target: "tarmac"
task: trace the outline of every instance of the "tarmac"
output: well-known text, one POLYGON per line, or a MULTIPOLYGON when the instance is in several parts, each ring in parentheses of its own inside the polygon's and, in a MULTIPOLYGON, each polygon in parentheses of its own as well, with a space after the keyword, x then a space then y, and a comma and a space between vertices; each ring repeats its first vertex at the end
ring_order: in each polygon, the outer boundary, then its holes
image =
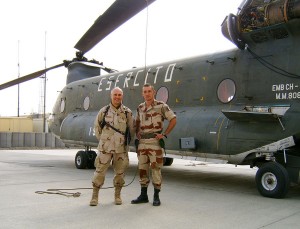
POLYGON ((207 228, 212 229, 257 228, 300 228, 300 186, 291 187, 286 199, 274 199, 262 197, 256 189, 255 180, 256 168, 252 169, 247 166, 236 166, 175 159, 173 165, 163 168, 163 181, 162 190, 160 194, 161 206, 152 206, 153 194, 153 187, 151 183, 148 192, 150 202, 145 204, 131 205, 131 200, 136 198, 140 192, 139 179, 137 175, 137 159, 135 153, 130 153, 130 165, 126 173, 126 186, 122 190, 123 205, 114 205, 114 190, 110 188, 113 184, 113 171, 111 167, 107 173, 104 189, 100 190, 99 205, 95 207, 88 206, 91 196, 91 180, 94 170, 90 169, 80 170, 75 168, 74 159, 78 149, 15 150, 1 149, 0 154, 0 229, 20 228, 24 229, 47 228, 151 228, 207 228), (55 194, 57 190, 49 192, 48 189, 59 189, 65 193, 55 194))

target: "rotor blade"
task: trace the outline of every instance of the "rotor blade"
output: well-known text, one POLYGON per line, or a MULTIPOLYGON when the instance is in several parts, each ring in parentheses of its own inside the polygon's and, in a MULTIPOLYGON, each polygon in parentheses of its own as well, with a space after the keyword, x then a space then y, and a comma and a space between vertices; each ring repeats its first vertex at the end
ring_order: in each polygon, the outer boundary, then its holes
POLYGON ((90 28, 77 43, 75 46, 75 48, 85 53, 91 49, 99 42, 103 39, 109 34, 125 22, 142 10, 155 1, 156 0, 116 0, 108 9, 104 14, 100 15, 98 18, 90 28))
POLYGON ((0 85, 0 90, 2 90, 9 87, 13 86, 17 84, 25 82, 38 77, 44 74, 48 71, 59 67, 64 66, 64 63, 63 63, 56 65, 36 72, 35 72, 19 78, 13 80, 6 83, 0 85))

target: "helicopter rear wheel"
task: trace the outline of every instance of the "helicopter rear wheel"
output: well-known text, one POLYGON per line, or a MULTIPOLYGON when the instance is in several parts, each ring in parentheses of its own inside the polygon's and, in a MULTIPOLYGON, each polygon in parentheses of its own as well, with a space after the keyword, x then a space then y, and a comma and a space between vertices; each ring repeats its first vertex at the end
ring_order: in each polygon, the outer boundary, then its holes
POLYGON ((263 164, 259 169, 256 174, 256 182, 258 190, 262 196, 273 198, 283 198, 287 194, 289 187, 290 182, 289 181, 289 176, 287 171, 281 164, 274 162, 270 162, 263 164))

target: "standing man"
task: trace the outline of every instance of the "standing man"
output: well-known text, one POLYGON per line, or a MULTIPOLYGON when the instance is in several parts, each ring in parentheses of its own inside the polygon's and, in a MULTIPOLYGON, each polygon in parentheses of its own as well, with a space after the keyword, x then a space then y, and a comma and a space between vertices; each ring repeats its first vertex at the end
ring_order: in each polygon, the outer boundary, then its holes
POLYGON ((111 103, 108 105, 101 108, 95 121, 95 130, 96 136, 99 141, 98 148, 98 154, 95 160, 95 165, 96 169, 92 180, 93 190, 92 198, 90 202, 90 206, 97 206, 99 190, 104 183, 106 172, 110 164, 111 160, 113 160, 113 166, 115 174, 113 182, 115 189, 115 205, 122 205, 121 195, 120 197, 122 187, 125 183, 124 178, 124 172, 128 165, 129 161, 128 157, 129 143, 130 140, 128 134, 130 133, 132 138, 134 135, 134 119, 131 110, 122 104, 123 96, 123 91, 118 86, 111 91, 111 103))
POLYGON ((149 178, 149 169, 151 166, 152 174, 152 181, 154 188, 154 193, 153 206, 159 206, 161 203, 159 197, 159 193, 161 189, 162 177, 161 172, 161 168, 163 165, 163 150, 160 144, 164 137, 167 138, 168 135, 176 125, 176 116, 169 106, 163 102, 154 99, 155 93, 154 87, 149 84, 145 84, 142 89, 142 94, 145 102, 140 104, 137 109, 136 128, 137 138, 139 139, 138 152, 137 152, 139 164, 139 170, 141 190, 140 196, 136 199, 131 201, 132 204, 147 203, 149 202, 147 193, 147 189, 150 181, 149 178), (163 124, 165 119, 169 121, 167 128, 163 131, 163 124))

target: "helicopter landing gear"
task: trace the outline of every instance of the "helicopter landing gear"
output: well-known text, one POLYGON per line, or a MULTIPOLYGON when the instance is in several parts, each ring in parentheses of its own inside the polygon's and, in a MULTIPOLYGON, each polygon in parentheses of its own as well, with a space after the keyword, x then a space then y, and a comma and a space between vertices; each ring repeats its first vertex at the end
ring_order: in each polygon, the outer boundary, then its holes
POLYGON ((95 151, 92 151, 90 150, 86 152, 88 158, 87 167, 89 169, 95 169, 94 162, 96 158, 97 154, 95 151))
POLYGON ((173 162, 174 159, 173 158, 165 157, 163 159, 163 166, 171 166, 173 162))
POLYGON ((87 168, 90 169, 94 169, 94 162, 97 155, 95 151, 92 151, 90 147, 87 147, 85 151, 78 151, 75 157, 75 164, 77 169, 83 169, 87 168))
POLYGON ((257 172, 255 178, 258 190, 262 196, 273 198, 283 198, 287 194, 289 187, 290 184, 289 177, 287 170, 280 164, 275 162, 269 162, 262 165, 257 172))
POLYGON ((78 151, 75 157, 75 164, 78 169, 85 169, 87 165, 87 156, 85 152, 86 151, 78 151))

